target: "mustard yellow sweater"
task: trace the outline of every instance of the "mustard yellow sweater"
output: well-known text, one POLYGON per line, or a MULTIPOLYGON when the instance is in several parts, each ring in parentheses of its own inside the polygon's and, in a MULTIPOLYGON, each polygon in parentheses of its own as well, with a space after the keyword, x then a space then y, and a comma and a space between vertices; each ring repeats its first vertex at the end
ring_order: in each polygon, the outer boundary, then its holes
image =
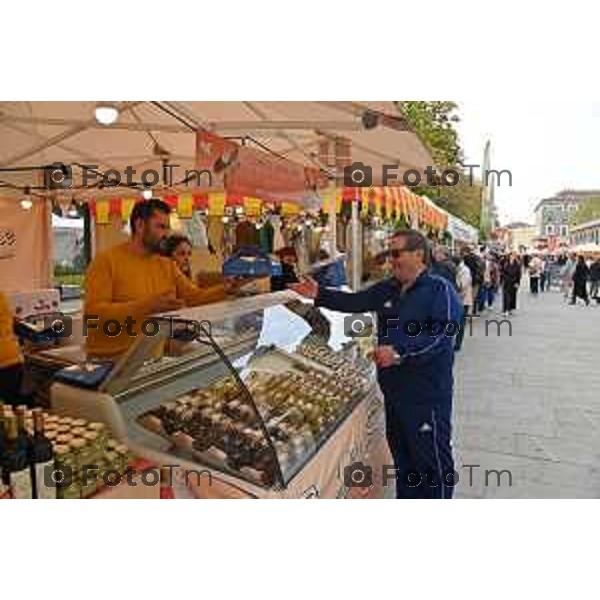
POLYGON ((126 351, 136 339, 127 334, 124 324, 126 317, 130 316, 137 321, 130 329, 134 332, 142 336, 140 327, 143 320, 150 315, 143 314, 147 299, 152 296, 172 292, 188 306, 194 306, 216 302, 225 299, 225 290, 222 285, 202 290, 188 280, 171 259, 156 255, 141 256, 131 252, 128 242, 114 247, 98 255, 89 266, 85 284, 86 289, 84 315, 99 315, 98 330, 89 328, 86 346, 88 356, 99 357, 114 357, 126 351), (110 319, 116 319, 123 327, 121 334, 115 337, 106 336, 102 329, 103 323, 110 319))
POLYGON ((8 367, 22 362, 22 357, 18 343, 13 330, 13 314, 6 296, 0 291, 0 368, 8 367))

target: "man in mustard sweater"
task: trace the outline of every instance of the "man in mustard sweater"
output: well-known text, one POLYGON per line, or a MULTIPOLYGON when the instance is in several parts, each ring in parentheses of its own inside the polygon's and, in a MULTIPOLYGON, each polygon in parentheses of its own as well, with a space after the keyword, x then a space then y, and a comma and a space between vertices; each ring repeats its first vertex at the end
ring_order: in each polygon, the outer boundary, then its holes
POLYGON ((90 264, 86 277, 86 288, 84 312, 90 323, 87 336, 87 353, 89 357, 110 358, 124 353, 136 339, 128 334, 125 323, 128 318, 136 322, 130 326, 130 331, 137 335, 142 335, 140 327, 145 318, 154 314, 178 309, 184 306, 194 306, 216 302, 225 299, 226 287, 222 285, 207 289, 199 289, 178 269, 173 261, 159 254, 162 240, 168 235, 170 207, 157 198, 136 203, 130 218, 131 240, 99 254, 90 264), (115 319, 122 327, 121 333, 115 337, 107 336, 103 330, 104 322, 115 319), (91 319, 91 315, 98 315, 98 322, 91 319))
POLYGON ((27 399, 22 396, 21 390, 23 379, 23 360, 17 340, 14 334, 14 316, 7 298, 4 293, 0 292, 0 400, 10 404, 28 404, 27 399))

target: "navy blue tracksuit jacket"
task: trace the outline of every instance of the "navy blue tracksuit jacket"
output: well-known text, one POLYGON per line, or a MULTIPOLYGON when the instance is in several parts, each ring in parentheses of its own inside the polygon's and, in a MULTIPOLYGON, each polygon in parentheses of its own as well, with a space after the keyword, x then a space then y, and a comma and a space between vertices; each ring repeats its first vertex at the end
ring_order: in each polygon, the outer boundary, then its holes
POLYGON ((359 293, 348 293, 320 288, 315 305, 347 313, 375 312, 377 319, 378 345, 393 346, 402 358, 401 364, 378 370, 378 380, 385 399, 387 440, 395 463, 397 498, 452 498, 454 480, 452 475, 454 467, 451 448, 451 429, 453 385, 454 340, 461 322, 463 309, 462 301, 449 283, 442 278, 425 270, 411 288, 402 293, 400 284, 394 279, 385 280, 359 293))

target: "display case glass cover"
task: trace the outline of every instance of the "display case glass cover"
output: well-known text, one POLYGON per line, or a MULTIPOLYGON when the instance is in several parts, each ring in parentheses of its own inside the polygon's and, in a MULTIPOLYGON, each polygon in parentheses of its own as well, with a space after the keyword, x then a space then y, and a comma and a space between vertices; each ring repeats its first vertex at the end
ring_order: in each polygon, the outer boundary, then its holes
POLYGON ((290 293, 283 293, 262 301, 259 307, 241 303, 236 311, 216 319, 199 319, 205 313, 200 309, 193 309, 178 317, 169 317, 169 329, 176 332, 185 329, 194 333, 195 341, 188 343, 203 360, 188 378, 186 385, 174 391, 168 386, 127 399, 130 433, 157 450, 233 475, 264 487, 286 486, 336 430, 357 405, 376 390, 373 362, 367 358, 370 340, 366 335, 352 339, 344 334, 344 315, 315 307, 290 293), (197 345, 204 347, 206 351, 198 353, 197 345))

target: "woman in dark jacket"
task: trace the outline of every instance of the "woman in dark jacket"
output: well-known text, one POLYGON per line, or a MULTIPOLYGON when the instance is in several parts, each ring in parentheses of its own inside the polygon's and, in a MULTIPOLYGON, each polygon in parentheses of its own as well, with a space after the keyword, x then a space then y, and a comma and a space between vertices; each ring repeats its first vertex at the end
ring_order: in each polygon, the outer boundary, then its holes
POLYGON ((590 267, 590 282, 591 286, 590 293, 591 298, 595 299, 597 303, 600 303, 600 297, 598 294, 600 287, 600 258, 596 258, 590 267))
POLYGON ((590 302, 587 290, 587 283, 590 273, 583 256, 578 256, 577 263, 573 279, 573 294, 572 296, 571 305, 576 304, 577 297, 583 299, 589 307, 590 302))
POLYGON ((516 308, 516 300, 518 288, 520 284, 522 273, 520 262, 516 254, 512 254, 509 259, 502 263, 501 272, 503 292, 503 311, 505 315, 511 315, 516 308))

